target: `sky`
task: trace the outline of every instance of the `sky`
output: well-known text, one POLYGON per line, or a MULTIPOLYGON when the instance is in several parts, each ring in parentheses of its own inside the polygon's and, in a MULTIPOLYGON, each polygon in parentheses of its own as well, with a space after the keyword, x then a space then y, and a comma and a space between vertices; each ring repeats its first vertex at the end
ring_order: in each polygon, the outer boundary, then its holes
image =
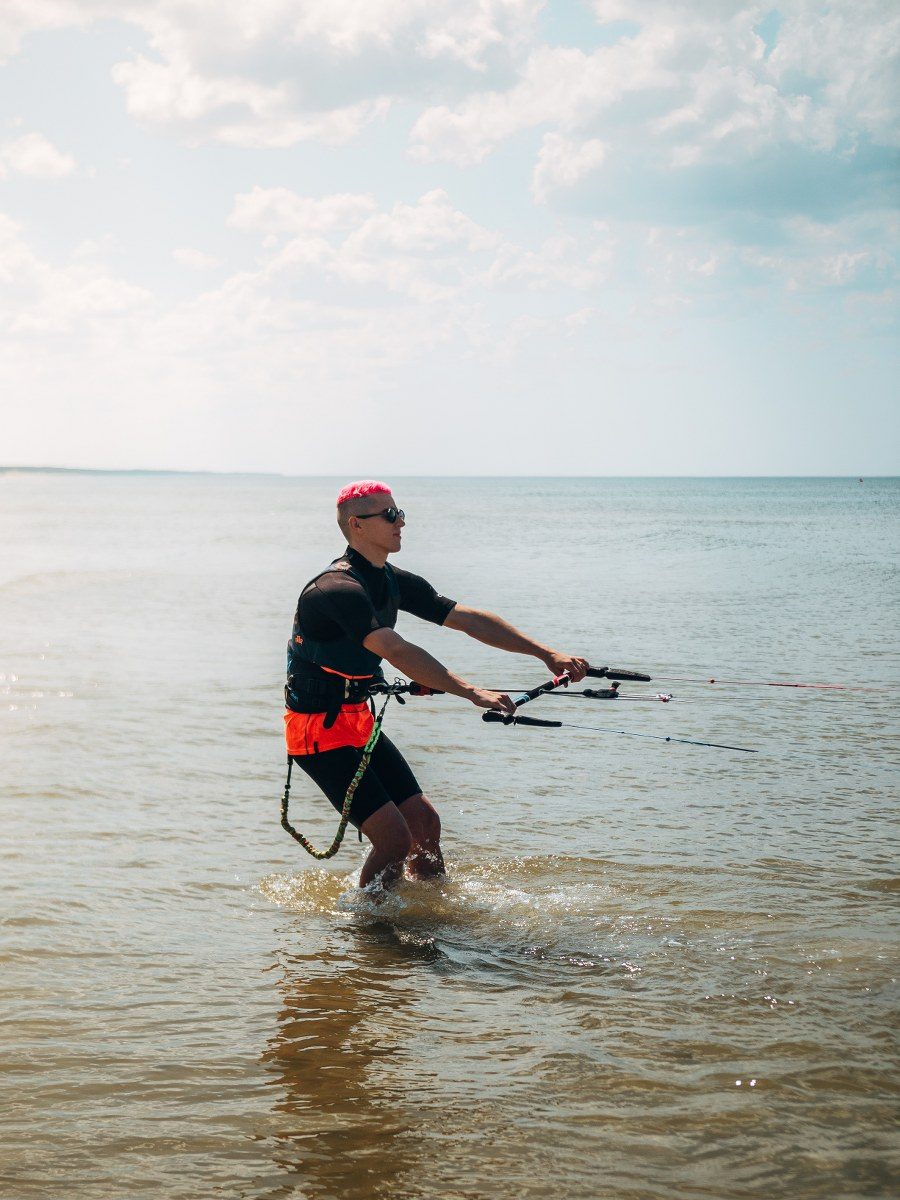
POLYGON ((900 9, 895 0, 792 0, 775 6, 711 0, 46 0, 2 0, 0 21, 0 464, 361 476, 474 474, 683 475, 900 474, 897 268, 900 239, 900 9))

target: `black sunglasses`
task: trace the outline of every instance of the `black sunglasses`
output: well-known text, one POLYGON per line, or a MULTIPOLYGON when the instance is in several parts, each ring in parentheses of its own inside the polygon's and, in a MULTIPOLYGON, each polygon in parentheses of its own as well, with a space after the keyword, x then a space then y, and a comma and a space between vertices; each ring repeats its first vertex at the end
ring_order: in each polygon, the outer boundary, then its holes
POLYGON ((404 510, 390 506, 379 512, 369 514, 357 515, 359 520, 375 517, 383 517, 388 523, 393 524, 399 519, 405 520, 405 514, 404 510))

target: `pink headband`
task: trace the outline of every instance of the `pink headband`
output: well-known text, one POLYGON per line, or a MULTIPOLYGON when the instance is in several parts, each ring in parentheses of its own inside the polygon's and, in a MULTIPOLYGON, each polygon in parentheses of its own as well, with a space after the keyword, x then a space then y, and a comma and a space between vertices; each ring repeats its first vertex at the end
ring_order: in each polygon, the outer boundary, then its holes
POLYGON ((348 500, 378 494, 390 494, 391 490, 385 483, 374 480, 361 480, 349 484, 342 488, 337 498, 337 506, 340 506, 348 500))

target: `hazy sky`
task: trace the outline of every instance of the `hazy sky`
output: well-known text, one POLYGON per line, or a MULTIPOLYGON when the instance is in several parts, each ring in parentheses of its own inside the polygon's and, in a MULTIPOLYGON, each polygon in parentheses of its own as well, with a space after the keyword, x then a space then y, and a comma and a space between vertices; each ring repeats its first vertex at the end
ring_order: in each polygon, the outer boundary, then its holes
POLYGON ((893 0, 742 4, 705 0, 2 0, 0 17, 0 463, 279 471, 302 474, 900 474, 897 301, 900 6, 893 0))

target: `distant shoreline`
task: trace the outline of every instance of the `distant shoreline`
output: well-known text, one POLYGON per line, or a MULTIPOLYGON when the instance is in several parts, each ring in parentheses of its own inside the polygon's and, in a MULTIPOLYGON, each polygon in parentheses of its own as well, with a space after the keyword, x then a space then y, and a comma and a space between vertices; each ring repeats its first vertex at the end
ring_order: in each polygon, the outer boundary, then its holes
MULTIPOLYGON (((230 471, 206 469, 118 468, 100 468, 23 465, 0 465, 0 475, 13 474, 45 474, 102 476, 252 478, 293 479, 343 479, 354 472, 300 475, 274 471, 230 471)), ((677 474, 655 475, 581 475, 499 473, 483 474, 431 474, 427 476, 388 471, 389 477, 399 479, 599 479, 650 479, 743 480, 754 479, 787 480, 791 479, 824 480, 888 480, 900 478, 900 474, 883 475, 874 473, 826 475, 809 473, 786 475, 753 474, 749 475, 687 475, 677 474)))

